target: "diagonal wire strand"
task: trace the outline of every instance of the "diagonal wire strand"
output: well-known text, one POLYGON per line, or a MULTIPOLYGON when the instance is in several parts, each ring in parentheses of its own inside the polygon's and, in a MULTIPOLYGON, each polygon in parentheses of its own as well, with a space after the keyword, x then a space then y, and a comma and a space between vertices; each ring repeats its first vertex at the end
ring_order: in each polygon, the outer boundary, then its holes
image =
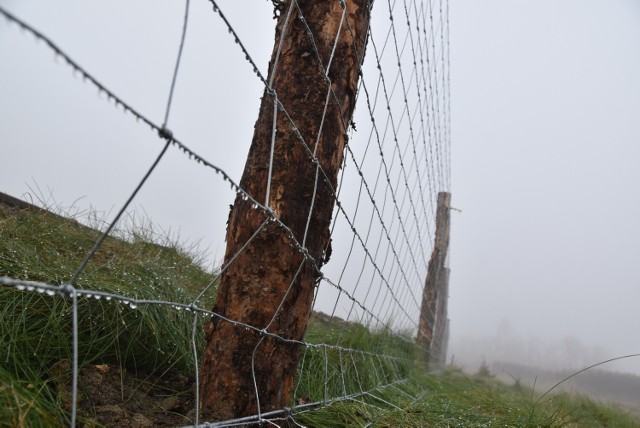
POLYGON ((185 12, 183 24, 183 28, 176 62, 172 79, 165 113, 164 121, 162 126, 163 130, 167 128, 171 106, 178 73, 179 67, 181 60, 187 30, 190 4, 190 0, 185 0, 185 12))

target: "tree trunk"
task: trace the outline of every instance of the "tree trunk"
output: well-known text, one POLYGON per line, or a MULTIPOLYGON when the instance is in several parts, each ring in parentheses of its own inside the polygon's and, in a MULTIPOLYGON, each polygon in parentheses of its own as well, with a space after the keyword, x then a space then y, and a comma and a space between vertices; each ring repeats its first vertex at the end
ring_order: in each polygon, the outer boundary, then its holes
POLYGON ((449 243, 450 215, 450 203, 451 195, 447 192, 439 192, 437 200, 436 221, 436 228, 434 248, 429 262, 421 306, 417 342, 424 351, 427 365, 431 358, 432 345, 434 334, 437 306, 439 297, 438 288, 440 276, 444 274, 444 266, 449 243))
MULTIPOLYGON (((293 5, 282 1, 268 79, 287 112, 278 111, 276 124, 277 128, 268 204, 277 218, 289 228, 298 243, 303 244, 318 268, 323 264, 329 244, 329 228, 335 201, 331 188, 336 189, 338 173, 343 161, 347 130, 344 125, 351 122, 360 68, 366 45, 370 12, 369 0, 347 0, 345 19, 340 1, 299 0, 293 5), (322 172, 318 173, 310 152, 314 153, 330 184, 330 189, 322 172), (274 67, 281 36, 283 40, 275 72, 274 67), (285 24, 289 6, 293 9, 289 21, 285 24), (293 128, 287 113, 299 131, 299 136, 293 128), (308 36, 306 24, 310 28, 313 40, 308 36), (324 75, 328 65, 329 82, 324 75), (333 91, 328 97, 329 83, 333 91)), ((213 311, 227 318, 288 339, 303 340, 320 272, 293 243, 287 232, 274 221, 264 223, 268 215, 238 194, 229 214, 224 266, 236 257, 221 277, 217 300, 213 311), (242 249, 256 232, 256 236, 242 249)), ((201 409, 204 417, 225 420, 290 406, 299 354, 299 345, 272 338, 213 316, 206 332, 207 343, 201 373, 201 409)), ((267 192, 274 111, 274 94, 265 90, 240 186, 257 201, 264 202, 267 192)))

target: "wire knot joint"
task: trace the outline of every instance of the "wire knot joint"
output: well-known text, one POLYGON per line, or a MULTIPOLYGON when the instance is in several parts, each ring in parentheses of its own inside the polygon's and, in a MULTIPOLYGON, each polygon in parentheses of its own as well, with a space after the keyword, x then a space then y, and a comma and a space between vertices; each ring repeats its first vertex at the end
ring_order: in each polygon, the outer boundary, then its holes
POLYGON ((173 140, 173 133, 165 126, 164 126, 158 130, 158 135, 162 138, 168 140, 168 141, 173 140))

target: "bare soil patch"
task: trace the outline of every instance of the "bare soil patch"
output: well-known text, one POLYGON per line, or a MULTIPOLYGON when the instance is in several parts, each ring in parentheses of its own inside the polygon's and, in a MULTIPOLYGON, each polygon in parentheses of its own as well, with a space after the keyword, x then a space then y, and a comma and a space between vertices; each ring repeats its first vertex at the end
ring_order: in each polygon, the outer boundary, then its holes
MULTIPOLYGON (((137 428, 189 425, 195 423, 195 383, 193 379, 179 373, 150 374, 134 373, 110 364, 87 365, 80 369, 78 377, 78 394, 77 409, 79 426, 94 427, 100 426, 117 427, 125 426, 137 428)), ((65 410, 71 411, 71 363, 66 359, 54 365, 50 371, 54 383, 61 399, 61 404, 65 410)))

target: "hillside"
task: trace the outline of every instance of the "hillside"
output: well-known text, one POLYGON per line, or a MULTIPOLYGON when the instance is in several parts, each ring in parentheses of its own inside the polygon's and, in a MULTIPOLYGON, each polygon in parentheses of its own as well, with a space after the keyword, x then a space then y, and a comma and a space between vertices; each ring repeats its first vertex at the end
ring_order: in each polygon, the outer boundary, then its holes
MULTIPOLYGON (((621 409, 596 404, 586 398, 565 392, 553 393, 538 402, 531 390, 520 385, 508 386, 486 372, 472 377, 451 366, 431 374, 419 363, 419 354, 406 340, 384 331, 371 333, 363 326, 315 313, 305 339, 312 343, 335 343, 368 351, 383 350, 400 358, 395 367, 376 366, 370 358, 352 358, 352 365, 342 365, 342 355, 309 348, 304 359, 305 370, 299 370, 299 388, 292 404, 299 406, 355 391, 350 399, 292 411, 296 423, 306 426, 327 427, 425 427, 535 426, 624 427, 640 426, 640 422, 621 409), (392 379, 399 378, 385 388, 376 387, 380 377, 392 379)), ((122 300, 81 296, 78 300, 79 331, 78 420, 81 426, 176 426, 194 424, 195 377, 192 344, 202 350, 204 317, 198 318, 197 328, 192 331, 193 315, 167 305, 128 305, 122 300)), ((20 289, 0 282, 0 427, 68 426, 71 407, 71 302, 60 296, 20 289)), ((202 268, 195 255, 166 239, 159 239, 148 226, 120 232, 108 238, 78 281, 76 286, 142 299, 157 299, 188 304, 215 276, 202 268)), ((99 231, 41 209, 15 203, 0 204, 0 276, 57 284, 67 280, 97 238, 99 231)), ((215 298, 215 282, 210 292, 203 297, 201 304, 211 306, 215 298)))

